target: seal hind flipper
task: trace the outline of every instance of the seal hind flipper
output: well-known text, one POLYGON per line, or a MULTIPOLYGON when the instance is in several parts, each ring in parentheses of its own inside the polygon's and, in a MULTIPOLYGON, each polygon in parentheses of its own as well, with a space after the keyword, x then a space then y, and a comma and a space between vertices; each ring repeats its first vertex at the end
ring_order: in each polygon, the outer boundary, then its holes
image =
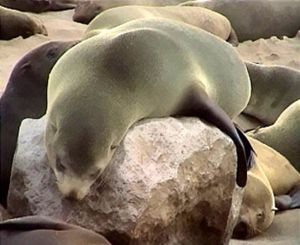
POLYGON ((194 85, 188 88, 185 94, 173 116, 180 116, 197 117, 205 121, 210 124, 214 125, 220 129, 224 133, 228 135, 233 141, 236 147, 238 163, 237 168, 236 183, 241 187, 245 187, 247 180, 247 169, 249 169, 251 165, 253 155, 252 152, 253 150, 248 140, 243 134, 243 133, 236 129, 233 123, 229 117, 216 103, 211 100, 203 89, 196 85, 194 85), (241 135, 243 136, 241 140, 241 135))
POLYGON ((40 216, 25 216, 27 217, 16 218, 4 221, 0 223, 0 231, 3 230, 23 230, 21 231, 34 230, 41 229, 46 230, 50 229, 57 230, 64 230, 71 229, 74 227, 73 226, 66 223, 58 222, 48 218, 40 216))

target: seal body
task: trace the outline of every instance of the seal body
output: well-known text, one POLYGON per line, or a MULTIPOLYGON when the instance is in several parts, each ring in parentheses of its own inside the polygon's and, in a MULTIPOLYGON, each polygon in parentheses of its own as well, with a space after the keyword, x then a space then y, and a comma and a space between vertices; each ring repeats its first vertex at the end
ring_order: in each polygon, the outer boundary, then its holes
POLYGON ((0 5, 9 8, 18 10, 23 11, 38 13, 54 10, 63 10, 75 8, 77 3, 80 0, 0 0, 0 5))
POLYGON ((283 66, 274 66, 260 65, 249 62, 246 62, 247 69, 250 77, 252 88, 251 97, 249 102, 243 113, 258 119, 265 126, 273 124, 284 110, 291 104, 300 98, 300 72, 294 69, 283 66))
POLYGON ((0 229, 1 245, 38 245, 42 244, 47 245, 77 245, 88 244, 107 245, 111 244, 101 235, 78 226, 72 225, 59 221, 40 216, 28 216, 24 217, 7 220, 0 223, 0 229))
POLYGON ((0 39, 4 40, 8 40, 16 37, 21 36, 24 38, 26 38, 32 35, 39 34, 47 35, 47 31, 45 27, 39 19, 29 15, 16 10, 14 10, 3 7, 0 6, 0 39))
POLYGON ((300 171, 300 100, 298 100, 293 103, 285 110, 281 114, 273 125, 249 132, 248 135, 260 141, 273 148, 279 152, 289 160, 298 171, 300 171))
POLYGON ((284 156, 270 147, 253 138, 248 137, 256 153, 256 163, 248 173, 248 181, 245 190, 238 223, 234 231, 234 236, 237 238, 249 238, 259 234, 267 230, 272 223, 274 218, 274 212, 277 208, 281 210, 299 207, 300 203, 297 195, 299 195, 300 174, 284 156), (282 203, 284 197, 289 198, 290 202, 284 207, 282 203), (292 191, 298 188, 297 193, 292 191))
POLYGON ((262 0, 250 1, 246 0, 232 1, 220 1, 216 0, 210 1, 203 1, 191 1, 181 4, 181 6, 198 6, 207 8, 222 14, 228 18, 237 34, 239 41, 252 40, 256 40, 260 38, 270 38, 271 36, 284 37, 282 36, 294 37, 300 28, 300 1, 296 0, 278 1, 268 1, 262 0))
POLYGON ((184 8, 177 6, 156 7, 134 6, 125 6, 110 9, 98 15, 88 26, 86 33, 87 36, 116 27, 129 21, 137 19, 146 18, 165 18, 173 20, 180 21, 198 27, 211 33, 225 40, 231 39, 235 39, 235 45, 238 41, 234 35, 234 31, 232 30, 230 22, 223 16, 210 10, 204 8, 198 7, 188 7, 184 8))
POLYGON ((100 13, 108 9, 114 8, 122 6, 136 5, 141 6, 163 6, 176 5, 180 3, 184 2, 184 0, 165 0, 161 1, 153 0, 95 0, 89 0, 85 1, 80 1, 77 5, 74 11, 73 19, 74 21, 82 23, 87 24, 93 19, 100 13))
POLYGON ((46 137, 46 144, 49 163, 57 178, 59 188, 64 195, 82 199, 88 192, 90 187, 108 165, 116 148, 120 143, 129 128, 136 122, 144 118, 172 116, 196 116, 216 126, 232 138, 237 148, 238 160, 237 181, 239 185, 244 186, 247 178, 246 173, 249 160, 251 156, 251 148, 244 136, 236 130, 230 119, 236 116, 245 108, 250 96, 250 82, 245 66, 232 46, 205 31, 180 22, 163 19, 141 19, 129 22, 83 41, 67 52, 57 63, 51 72, 49 80, 46 137), (66 75, 66 69, 72 71, 66 75))
POLYGON ((1 124, 1 171, 0 194, 2 204, 6 206, 6 201, 9 184, 11 169, 14 153, 16 149, 17 140, 19 128, 22 120, 26 118, 39 118, 46 113, 47 101, 47 92, 48 78, 51 70, 55 63, 62 55, 66 51, 76 44, 78 41, 69 41, 65 42, 61 41, 52 41, 38 47, 27 53, 15 66, 11 74, 5 90, 0 100, 1 110, 0 118, 1 124))

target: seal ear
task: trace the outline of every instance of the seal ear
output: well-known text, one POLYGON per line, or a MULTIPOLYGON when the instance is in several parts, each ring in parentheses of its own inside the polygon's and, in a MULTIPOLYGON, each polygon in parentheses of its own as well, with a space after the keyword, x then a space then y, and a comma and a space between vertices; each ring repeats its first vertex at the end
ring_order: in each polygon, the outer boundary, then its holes
POLYGON ((31 68, 31 63, 27 62, 23 64, 20 68, 22 72, 23 72, 31 68))

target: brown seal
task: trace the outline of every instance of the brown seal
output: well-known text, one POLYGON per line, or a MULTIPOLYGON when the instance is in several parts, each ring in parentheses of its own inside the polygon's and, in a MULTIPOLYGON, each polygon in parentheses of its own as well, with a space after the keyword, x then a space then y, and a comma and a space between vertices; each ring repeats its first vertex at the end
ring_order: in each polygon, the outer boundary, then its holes
POLYGON ((136 122, 144 118, 175 116, 184 116, 197 117, 217 127, 231 138, 236 146, 238 162, 237 169, 237 185, 246 186, 247 173, 252 157, 252 148, 243 133, 236 129, 231 120, 244 109, 250 97, 250 82, 246 68, 235 49, 229 44, 209 33, 193 26, 180 22, 156 18, 158 19, 140 19, 129 22, 83 41, 67 52, 55 65, 49 76, 47 119, 46 134, 45 138, 49 163, 56 176, 59 189, 67 197, 82 199, 87 195, 91 186, 106 168, 128 129, 136 122), (73 72, 66 73, 66 69, 73 72))
POLYGON ((275 65, 268 65, 256 64, 249 62, 245 62, 249 73, 252 87, 251 97, 249 102, 243 113, 258 119, 265 127, 275 123, 276 120, 285 109, 294 102, 300 99, 300 71, 285 66, 275 65))
POLYGON ((269 38, 273 36, 281 37, 285 36, 294 37, 300 29, 300 4, 299 0, 275 1, 258 0, 252 1, 243 0, 231 1, 221 1, 217 0, 207 1, 200 0, 198 1, 191 1, 181 4, 181 6, 198 6, 207 8, 222 14, 228 18, 232 25, 240 41, 251 40, 256 40, 260 38, 269 38))
POLYGON ((155 0, 88 0, 86 1, 80 1, 77 5, 74 11, 73 19, 74 21, 82 23, 87 24, 93 19, 100 13, 108 9, 114 8, 116 7, 133 5, 144 6, 165 6, 176 5, 180 3, 184 2, 184 0, 165 0, 161 1, 155 0))
POLYGON ((104 245, 110 245, 110 244, 105 237, 101 235, 78 226, 73 225, 65 223, 64 222, 40 216, 29 216, 7 220, 0 223, 0 229, 1 245, 72 245, 87 245, 91 244, 104 245))
POLYGON ((110 29, 135 19, 148 18, 166 18, 171 20, 180 21, 189 24, 207 31, 219 37, 224 40, 227 40, 236 46, 238 41, 234 31, 231 26, 230 22, 223 16, 213 11, 199 7, 184 7, 177 6, 155 7, 143 6, 126 6, 122 7, 118 7, 107 10, 100 14, 89 24, 85 35, 90 36, 105 30, 110 29))
POLYGON ((286 157, 297 170, 300 171, 300 100, 298 100, 293 103, 286 109, 282 113, 278 118, 274 124, 269 126, 260 128, 249 132, 247 134, 252 137, 262 142, 276 150, 286 157))
POLYGON ((22 11, 30 12, 39 13, 47 11, 54 11, 61 10, 72 9, 76 7, 76 4, 81 0, 0 0, 0 5, 5 7, 22 11))
POLYGON ((256 163, 252 169, 248 173, 248 181, 245 190, 238 223, 234 231, 234 237, 239 238, 250 238, 263 232, 269 228, 273 221, 275 210, 285 210, 300 207, 300 174, 285 157, 270 147, 253 138, 248 137, 257 155, 256 159, 256 163))
POLYGON ((35 17, 28 14, 23 13, 19 11, 10 9, 3 7, 0 6, 0 39, 4 40, 8 40, 16 37, 21 36, 24 38, 26 38, 32 35, 39 34, 47 35, 47 31, 45 27, 39 19, 35 17))
POLYGON ((1 109, 0 113, 1 131, 1 151, 0 196, 0 203, 5 206, 10 179, 11 167, 16 146, 19 128, 22 120, 26 118, 39 118, 45 114, 47 105, 47 93, 48 77, 52 68, 56 62, 64 53, 79 41, 51 41, 36 48, 27 53, 15 66, 11 74, 5 90, 0 100, 1 109))

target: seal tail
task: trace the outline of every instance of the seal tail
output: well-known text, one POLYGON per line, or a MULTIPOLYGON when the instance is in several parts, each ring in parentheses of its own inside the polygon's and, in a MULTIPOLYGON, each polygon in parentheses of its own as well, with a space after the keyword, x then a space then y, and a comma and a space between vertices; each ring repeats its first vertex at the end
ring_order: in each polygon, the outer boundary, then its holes
POLYGON ((236 147, 237 155, 237 171, 236 180, 237 184, 241 187, 245 187, 247 180, 247 170, 250 169, 252 164, 254 163, 253 156, 254 151, 250 143, 242 131, 235 126, 232 121, 229 117, 216 103, 211 100, 203 89, 196 85, 194 85, 187 90, 179 104, 176 111, 173 115, 178 116, 198 117, 200 119, 204 120, 208 123, 213 125, 217 127, 224 133, 228 135, 233 141, 236 147))

